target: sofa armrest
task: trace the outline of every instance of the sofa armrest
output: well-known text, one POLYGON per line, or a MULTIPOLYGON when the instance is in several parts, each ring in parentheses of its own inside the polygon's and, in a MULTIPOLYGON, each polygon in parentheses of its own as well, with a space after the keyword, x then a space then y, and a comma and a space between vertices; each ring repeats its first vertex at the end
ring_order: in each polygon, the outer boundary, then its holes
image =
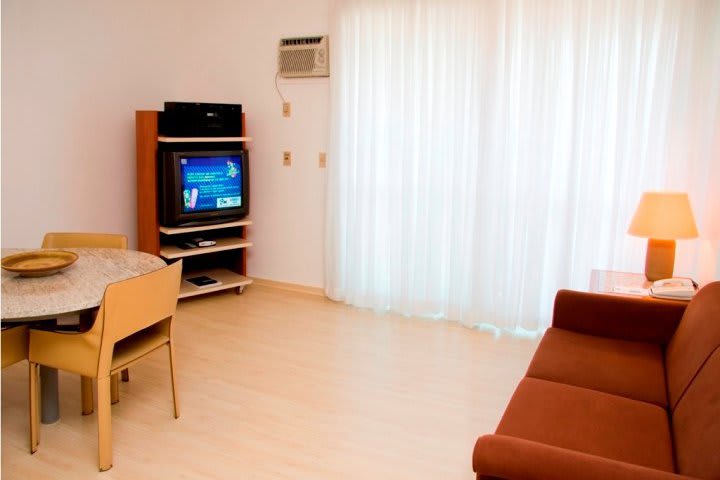
POLYGON ((620 480, 678 480, 691 478, 672 473, 553 446, 519 438, 502 435, 484 435, 477 440, 473 456, 473 469, 477 474, 478 479, 484 478, 537 480, 562 480, 566 479, 601 480, 611 479, 620 480))
POLYGON ((559 290, 555 299, 552 326, 585 334, 625 340, 647 342, 665 345, 669 342, 677 327, 687 306, 687 302, 640 298, 635 298, 567 290, 559 290))

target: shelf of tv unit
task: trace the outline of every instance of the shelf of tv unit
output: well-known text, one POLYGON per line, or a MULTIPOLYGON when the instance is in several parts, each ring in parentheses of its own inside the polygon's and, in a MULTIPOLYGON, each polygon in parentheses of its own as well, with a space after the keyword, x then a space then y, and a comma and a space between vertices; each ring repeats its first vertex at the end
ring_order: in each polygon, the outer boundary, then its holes
POLYGON ((246 239, 238 237, 215 238, 216 244, 212 246, 189 248, 185 249, 176 245, 170 244, 161 244, 160 251, 160 256, 166 259, 174 259, 223 251, 249 247, 254 244, 246 239))
POLYGON ((158 136, 157 140, 160 142, 171 143, 201 143, 206 142, 210 143, 229 142, 248 142, 252 141, 252 137, 174 137, 158 136))
MULTIPOLYGON (((159 232, 165 235, 165 242, 160 244, 160 256, 168 260, 172 260, 187 257, 192 257, 226 251, 246 248, 254 245, 250 240, 234 235, 222 236, 222 229, 231 229, 235 232, 240 229, 252 224, 250 218, 218 224, 187 227, 158 227, 159 232), (201 234, 208 231, 213 231, 221 235, 213 238, 217 244, 212 246, 191 248, 185 249, 168 242, 176 235, 201 234)), ((183 272, 179 298, 182 298, 234 288, 238 294, 248 285, 252 283, 252 279, 228 268, 217 267, 219 268, 192 268, 183 272), (196 276, 206 276, 218 280, 219 284, 203 287, 198 287, 183 280, 196 276)))
POLYGON ((252 283, 252 279, 224 268, 215 268, 213 269, 199 270, 188 272, 184 272, 182 276, 183 280, 180 287, 180 292, 177 298, 184 298, 223 290, 233 288, 241 292, 244 287, 252 283), (205 287, 198 287, 190 283, 185 281, 185 279, 197 276, 202 276, 204 275, 219 281, 220 283, 216 285, 205 287))
POLYGON ((252 220, 247 219, 235 221, 211 225, 186 227, 166 227, 160 226, 159 231, 167 235, 171 235, 191 233, 212 230, 236 227, 247 226, 252 224, 252 220))

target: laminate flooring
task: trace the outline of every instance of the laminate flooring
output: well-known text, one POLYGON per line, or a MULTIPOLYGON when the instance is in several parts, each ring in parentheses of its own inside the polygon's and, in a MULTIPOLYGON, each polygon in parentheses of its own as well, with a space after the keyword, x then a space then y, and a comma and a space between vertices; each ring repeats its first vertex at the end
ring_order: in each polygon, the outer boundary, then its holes
POLYGON ((175 326, 180 419, 174 420, 166 349, 161 349, 131 368, 131 381, 120 385, 120 402, 112 407, 113 469, 98 473, 96 414, 81 417, 79 376, 60 372, 61 419, 54 425, 41 425, 39 451, 30 456, 28 446, 27 362, 20 363, 2 370, 2 479, 16 479, 346 479, 474 479, 470 460, 476 437, 494 430, 514 389, 525 372, 538 340, 493 335, 450 322, 416 319, 358 309, 317 296, 251 284, 240 297, 228 292, 180 301, 175 326))

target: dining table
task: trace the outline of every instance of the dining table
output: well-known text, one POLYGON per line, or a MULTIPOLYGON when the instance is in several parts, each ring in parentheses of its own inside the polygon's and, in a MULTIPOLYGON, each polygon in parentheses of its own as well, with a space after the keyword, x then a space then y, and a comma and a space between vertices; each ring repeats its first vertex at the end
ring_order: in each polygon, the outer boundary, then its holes
MULTIPOLYGON (((35 277, 23 276, 3 269, 1 288, 2 325, 26 324, 52 327, 52 321, 73 314, 92 319, 92 314, 102 301, 106 287, 110 284, 151 272, 166 266, 165 261, 154 255, 133 250, 108 248, 65 248, 61 250, 73 252, 79 256, 75 262, 51 275, 35 277)), ((41 366, 40 372, 41 392, 41 422, 46 423, 56 423, 60 417, 58 394, 58 377, 56 369, 41 366)), ((17 248, 2 248, 1 253, 3 258, 15 254, 40 250, 17 248)))

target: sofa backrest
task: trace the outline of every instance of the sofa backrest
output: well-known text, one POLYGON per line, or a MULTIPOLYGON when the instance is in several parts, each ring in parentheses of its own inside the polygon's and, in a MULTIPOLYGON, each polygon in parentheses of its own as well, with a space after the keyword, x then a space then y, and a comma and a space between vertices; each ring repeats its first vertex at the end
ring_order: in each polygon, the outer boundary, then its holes
POLYGON ((669 403, 675 446, 676 463, 679 473, 704 478, 720 478, 720 456, 717 449, 720 444, 720 282, 714 282, 701 289, 690 303, 666 351, 666 369, 669 403))

